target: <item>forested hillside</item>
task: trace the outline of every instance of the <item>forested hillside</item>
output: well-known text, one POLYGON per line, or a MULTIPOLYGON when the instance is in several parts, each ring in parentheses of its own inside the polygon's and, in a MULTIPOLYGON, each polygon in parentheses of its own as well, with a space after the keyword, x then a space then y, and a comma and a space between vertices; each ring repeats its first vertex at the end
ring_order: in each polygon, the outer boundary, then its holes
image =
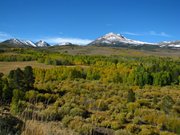
MULTIPOLYGON (((4 117, 5 110, 14 117, 16 117, 23 122, 23 126, 13 131, 19 134, 41 134, 45 135, 52 134, 68 134, 91 135, 176 135, 180 134, 180 58, 176 57, 155 56, 138 54, 114 55, 107 56, 103 55, 73 55, 40 49, 41 50, 27 49, 10 49, 12 50, 0 52, 0 61, 6 62, 35 61, 39 63, 44 63, 44 66, 36 67, 27 66, 24 68, 10 69, 8 74, 0 73, 0 104, 2 109, 0 111, 0 119, 4 117), (46 65, 54 65, 47 69, 46 65)), ((11 129, 4 131, 0 131, 0 133, 8 133, 11 129)), ((0 123, 0 129, 3 129, 3 124, 0 123)))

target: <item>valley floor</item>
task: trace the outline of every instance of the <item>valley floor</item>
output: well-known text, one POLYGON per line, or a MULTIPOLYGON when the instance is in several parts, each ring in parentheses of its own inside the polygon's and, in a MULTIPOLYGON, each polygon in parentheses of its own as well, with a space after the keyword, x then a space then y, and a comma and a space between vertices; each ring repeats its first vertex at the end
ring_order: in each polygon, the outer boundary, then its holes
POLYGON ((4 51, 0 53, 0 116, 0 135, 8 134, 6 133, 21 135, 89 135, 180 135, 180 60, 176 51, 165 52, 155 51, 139 51, 121 48, 89 47, 64 46, 62 47, 50 47, 50 50, 41 48, 35 49, 17 48, 4 51))

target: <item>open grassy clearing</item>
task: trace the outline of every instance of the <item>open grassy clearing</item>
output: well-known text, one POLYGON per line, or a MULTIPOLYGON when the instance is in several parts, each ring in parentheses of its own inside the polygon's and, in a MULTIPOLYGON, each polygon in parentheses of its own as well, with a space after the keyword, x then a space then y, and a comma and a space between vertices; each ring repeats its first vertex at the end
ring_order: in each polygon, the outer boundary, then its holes
POLYGON ((131 49, 116 47, 103 47, 85 46, 58 46, 53 47, 49 47, 48 49, 53 52, 57 52, 62 53, 73 55, 102 55, 109 56, 113 55, 130 56, 148 56, 152 55, 159 56, 175 56, 179 57, 180 55, 179 50, 170 50, 166 49, 160 50, 161 49, 148 50, 141 50, 131 49))
MULTIPOLYGON (((52 68, 59 67, 61 66, 51 65, 47 65, 43 63, 39 63, 36 61, 27 61, 25 62, 0 62, 0 72, 6 74, 7 74, 12 70, 16 70, 14 69, 20 68, 22 69, 27 66, 32 66, 34 68, 43 68, 47 69, 52 68)), ((88 66, 82 65, 71 65, 69 66, 65 66, 68 67, 72 67, 79 66, 85 68, 89 67, 88 66)))
POLYGON ((57 66, 42 64, 44 63, 39 63, 35 61, 29 61, 31 62, 27 61, 29 62, 0 62, 0 72, 5 73, 3 74, 8 74, 9 72, 10 71, 14 69, 21 68, 22 69, 27 66, 29 66, 41 68, 52 68, 57 66))

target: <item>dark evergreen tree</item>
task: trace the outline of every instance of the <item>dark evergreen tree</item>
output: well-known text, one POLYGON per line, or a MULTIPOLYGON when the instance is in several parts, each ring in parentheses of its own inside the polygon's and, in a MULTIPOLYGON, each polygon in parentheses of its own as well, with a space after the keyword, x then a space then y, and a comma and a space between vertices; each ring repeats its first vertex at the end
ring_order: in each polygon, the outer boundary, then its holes
POLYGON ((19 68, 17 68, 14 74, 13 79, 14 83, 16 88, 21 89, 24 87, 24 75, 23 71, 19 68))
POLYGON ((128 92, 128 97, 127 102, 135 102, 136 98, 135 99, 135 94, 132 90, 131 88, 128 92))
POLYGON ((0 73, 0 103, 2 100, 2 93, 3 91, 2 92, 3 86, 3 78, 2 80, 3 75, 4 74, 0 73))
POLYGON ((13 93, 12 94, 12 90, 9 86, 8 80, 6 79, 4 79, 3 84, 2 95, 2 99, 4 103, 9 103, 11 101, 13 93))
POLYGON ((33 85, 35 80, 32 67, 30 66, 26 66, 24 70, 24 77, 25 89, 27 90, 33 88, 33 85))

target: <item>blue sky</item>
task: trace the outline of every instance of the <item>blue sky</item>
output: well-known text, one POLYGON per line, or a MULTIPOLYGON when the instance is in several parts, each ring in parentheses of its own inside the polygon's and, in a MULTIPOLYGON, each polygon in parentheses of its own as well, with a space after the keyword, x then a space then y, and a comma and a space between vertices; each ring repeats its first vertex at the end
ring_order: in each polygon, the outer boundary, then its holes
POLYGON ((156 42, 174 40, 180 40, 180 0, 0 0, 0 41, 10 38, 28 39, 34 41, 42 39, 50 43, 54 43, 70 41, 75 43, 84 44, 89 42, 94 39, 107 33, 111 32, 123 34, 127 38, 149 42, 156 42))

